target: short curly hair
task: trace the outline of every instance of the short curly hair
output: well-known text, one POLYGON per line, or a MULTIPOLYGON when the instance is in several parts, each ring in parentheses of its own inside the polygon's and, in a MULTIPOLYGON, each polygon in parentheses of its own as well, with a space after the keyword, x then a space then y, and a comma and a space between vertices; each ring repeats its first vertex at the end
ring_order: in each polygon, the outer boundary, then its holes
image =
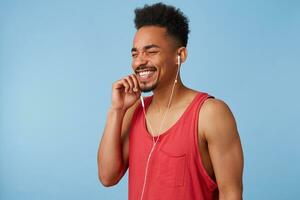
POLYGON ((179 42, 180 46, 187 46, 189 32, 190 32, 188 23, 189 21, 187 17, 183 13, 180 9, 176 9, 175 7, 161 3, 157 3, 150 5, 145 4, 143 8, 136 8, 135 11, 135 20, 134 18, 135 27, 137 30, 145 26, 150 26, 152 25, 166 28, 168 34, 174 37, 179 42))

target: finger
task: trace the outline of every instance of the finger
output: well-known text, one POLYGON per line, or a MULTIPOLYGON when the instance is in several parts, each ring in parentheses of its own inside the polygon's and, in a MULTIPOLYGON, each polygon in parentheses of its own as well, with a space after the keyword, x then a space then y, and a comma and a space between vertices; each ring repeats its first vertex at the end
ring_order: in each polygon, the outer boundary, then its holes
POLYGON ((113 90, 114 89, 119 89, 124 87, 123 80, 121 79, 117 81, 112 85, 113 90))
POLYGON ((138 92, 139 90, 139 86, 138 81, 136 75, 133 74, 129 76, 132 78, 132 79, 134 83, 134 90, 133 88, 134 92, 138 92))
POLYGON ((126 79, 122 79, 122 83, 125 88, 125 92, 128 93, 130 87, 129 84, 126 79))
POLYGON ((129 84, 130 87, 129 90, 130 93, 133 93, 134 84, 132 78, 129 76, 125 77, 125 78, 129 84))

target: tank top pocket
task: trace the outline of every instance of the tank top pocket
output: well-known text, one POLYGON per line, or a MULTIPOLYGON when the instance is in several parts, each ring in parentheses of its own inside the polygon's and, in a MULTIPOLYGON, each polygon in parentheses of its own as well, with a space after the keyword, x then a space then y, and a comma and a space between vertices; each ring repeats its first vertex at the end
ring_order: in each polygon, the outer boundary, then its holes
POLYGON ((158 158, 159 162, 159 182, 162 186, 171 187, 180 187, 184 185, 185 174, 186 168, 186 154, 178 155, 173 155, 160 148, 159 150, 159 154, 158 158))

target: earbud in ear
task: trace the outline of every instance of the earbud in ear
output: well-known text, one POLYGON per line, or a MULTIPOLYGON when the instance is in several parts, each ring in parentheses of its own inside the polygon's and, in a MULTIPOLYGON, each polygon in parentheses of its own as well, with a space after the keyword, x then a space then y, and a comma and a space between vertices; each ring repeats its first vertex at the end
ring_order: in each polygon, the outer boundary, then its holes
POLYGON ((179 54, 177 58, 178 60, 178 66, 182 65, 181 64, 181 58, 179 54))
POLYGON ((177 73, 174 83, 175 81, 175 85, 177 82, 177 78, 179 70, 179 68, 181 64, 181 59, 180 55, 177 56, 177 60, 178 66, 177 73))

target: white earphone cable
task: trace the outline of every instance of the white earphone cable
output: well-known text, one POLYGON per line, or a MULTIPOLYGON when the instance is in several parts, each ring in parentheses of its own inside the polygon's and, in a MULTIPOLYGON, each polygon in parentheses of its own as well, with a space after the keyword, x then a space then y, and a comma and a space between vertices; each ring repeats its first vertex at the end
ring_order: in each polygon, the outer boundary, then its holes
POLYGON ((151 157, 156 145, 159 140, 161 129, 164 122, 166 116, 170 109, 170 107, 174 91, 175 85, 176 85, 179 72, 179 69, 181 64, 180 60, 180 56, 178 56, 178 67, 174 83, 172 88, 171 93, 168 104, 167 109, 164 114, 162 121, 161 121, 159 129, 158 134, 156 141, 155 142, 154 136, 155 138, 153 130, 149 121, 146 114, 144 102, 142 95, 141 94, 141 99, 143 110, 144 115, 146 120, 147 125, 148 124, 151 131, 153 145, 149 154, 148 157, 145 170, 145 173, 143 185, 141 196, 141 200, 143 200, 144 193, 145 189, 148 172, 148 167, 150 160, 151 157))

